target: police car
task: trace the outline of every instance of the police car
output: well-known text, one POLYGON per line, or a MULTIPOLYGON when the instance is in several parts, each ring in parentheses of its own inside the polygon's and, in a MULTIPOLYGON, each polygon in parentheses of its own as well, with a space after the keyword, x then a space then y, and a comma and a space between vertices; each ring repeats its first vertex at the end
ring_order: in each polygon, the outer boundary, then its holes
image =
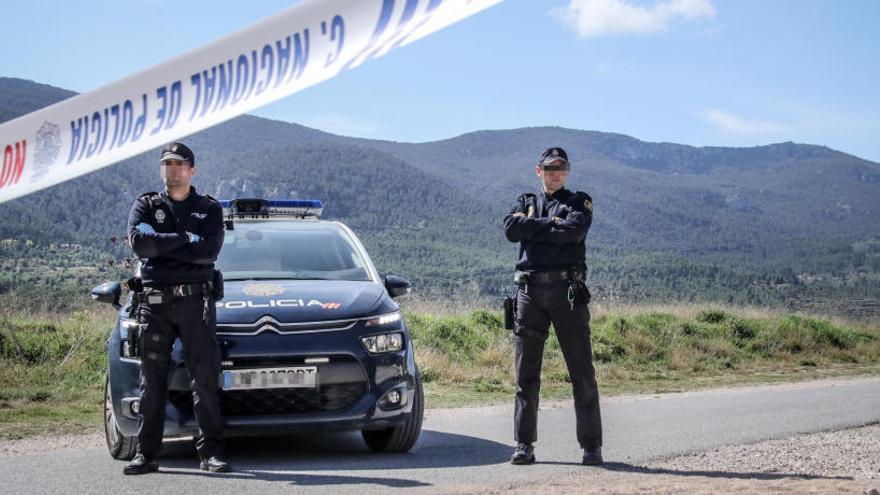
MULTIPOLYGON (((412 339, 395 298, 409 292, 410 283, 399 277, 379 274, 357 236, 343 223, 320 220, 321 201, 240 199, 222 202, 227 232, 217 265, 225 277, 225 297, 217 303, 217 337, 222 354, 220 399, 228 434, 273 434, 287 430, 306 429, 360 430, 368 447, 374 452, 405 452, 412 448, 420 433, 423 414, 423 391, 413 353, 412 339)), ((132 293, 120 303, 122 284, 113 282, 92 288, 92 297, 118 308, 118 321, 108 340, 109 360, 104 406, 106 440, 110 454, 116 459, 130 459, 136 451, 139 401, 139 368, 138 323, 134 315, 132 293)), ((193 398, 179 340, 173 347, 164 433, 166 438, 196 434, 197 426, 193 411, 193 398)))

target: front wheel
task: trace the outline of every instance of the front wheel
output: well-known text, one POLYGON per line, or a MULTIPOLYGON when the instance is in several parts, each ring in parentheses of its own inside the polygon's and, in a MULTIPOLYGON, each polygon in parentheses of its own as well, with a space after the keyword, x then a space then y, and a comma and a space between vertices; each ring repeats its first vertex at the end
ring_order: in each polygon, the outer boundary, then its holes
POLYGON ((119 430, 114 411, 112 402, 109 378, 105 382, 104 415, 105 438, 110 455, 115 459, 124 460, 131 460, 135 455, 137 448, 138 441, 137 437, 130 437, 126 436, 119 430))
POLYGON ((424 392, 418 370, 415 375, 416 389, 414 395, 412 411, 406 422, 397 426, 381 430, 365 430, 361 432, 367 445, 373 452, 382 453, 401 453, 409 451, 416 443, 420 435, 424 410, 424 392))

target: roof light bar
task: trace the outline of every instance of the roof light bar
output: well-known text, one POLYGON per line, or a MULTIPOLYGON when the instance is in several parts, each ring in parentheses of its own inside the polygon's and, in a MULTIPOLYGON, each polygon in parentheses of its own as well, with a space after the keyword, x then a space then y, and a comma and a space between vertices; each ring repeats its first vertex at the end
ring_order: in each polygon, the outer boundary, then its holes
POLYGON ((220 203, 223 209, 223 214, 226 219, 285 217, 307 218, 311 217, 320 218, 323 210, 323 206, 321 200, 280 199, 271 200, 256 198, 241 198, 232 200, 221 200, 220 203))

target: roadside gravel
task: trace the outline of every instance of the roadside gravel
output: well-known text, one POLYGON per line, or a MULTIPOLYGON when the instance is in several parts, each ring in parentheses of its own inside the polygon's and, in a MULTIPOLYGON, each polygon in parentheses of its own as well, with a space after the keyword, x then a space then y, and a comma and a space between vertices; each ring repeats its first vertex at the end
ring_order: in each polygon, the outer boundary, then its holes
POLYGON ((104 446, 105 441, 103 432, 96 432, 91 434, 76 435, 39 436, 16 440, 0 440, 0 457, 9 456, 31 455, 49 452, 77 449, 84 449, 100 447, 104 446))
MULTIPOLYGON (((660 493, 704 494, 731 493, 816 494, 834 493, 855 494, 880 495, 880 424, 850 429, 802 435, 745 445, 729 446, 636 466, 611 461, 601 468, 585 468, 585 474, 541 484, 528 484, 503 487, 490 493, 542 495, 573 493, 627 494, 660 493)), ((459 493, 469 493, 466 488, 459 493)))

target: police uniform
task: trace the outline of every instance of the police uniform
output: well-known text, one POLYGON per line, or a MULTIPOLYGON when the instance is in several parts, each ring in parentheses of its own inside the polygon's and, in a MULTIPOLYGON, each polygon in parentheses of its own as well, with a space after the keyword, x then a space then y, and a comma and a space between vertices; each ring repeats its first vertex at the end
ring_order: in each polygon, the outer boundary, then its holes
POLYGON ((183 201, 175 201, 165 192, 143 194, 133 203, 128 221, 128 235, 132 249, 140 259, 143 290, 138 311, 140 325, 141 383, 138 436, 139 453, 151 463, 162 446, 170 358, 174 339, 180 337, 193 392, 194 411, 199 427, 196 447, 204 470, 206 460, 222 455, 224 425, 218 397, 221 355, 216 338, 216 307, 211 293, 215 261, 223 244, 224 232, 222 209, 219 203, 209 196, 200 195, 193 187, 183 201))
POLYGON ((576 413, 578 442, 585 451, 584 463, 594 464, 601 463, 602 433, 598 391, 592 359, 589 322, 589 294, 586 285, 585 239, 592 222, 592 199, 586 193, 569 191, 563 188, 551 194, 542 192, 521 195, 504 219, 505 235, 509 241, 520 243, 516 280, 518 284, 514 329, 515 337, 516 396, 515 405, 515 438, 517 443, 526 445, 532 463, 531 444, 537 440, 537 422, 542 356, 550 325, 554 327, 571 379, 576 413))

